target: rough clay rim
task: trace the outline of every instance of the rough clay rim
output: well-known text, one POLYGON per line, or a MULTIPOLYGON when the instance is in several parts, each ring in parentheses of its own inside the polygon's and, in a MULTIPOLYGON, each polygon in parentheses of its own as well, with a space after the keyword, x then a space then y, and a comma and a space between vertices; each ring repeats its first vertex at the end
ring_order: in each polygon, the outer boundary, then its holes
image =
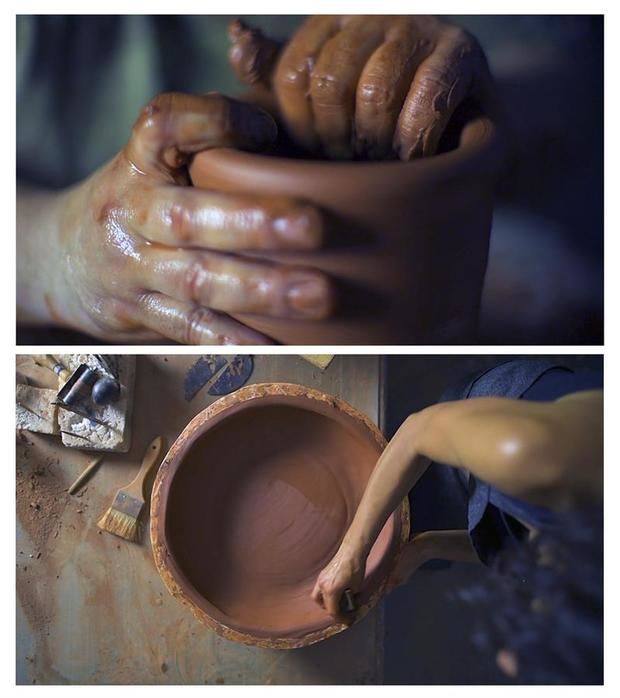
POLYGON ((504 150, 502 146, 501 127, 496 120, 485 114, 479 114, 468 121, 464 128, 466 136, 456 149, 429 157, 403 162, 397 160, 391 161, 362 162, 313 160, 300 158, 294 160, 280 156, 228 147, 218 147, 197 154, 196 158, 200 159, 201 154, 217 153, 223 156, 230 153, 242 165, 259 168, 275 172, 288 171, 293 163, 296 169, 305 173, 318 172, 326 168, 337 169, 342 177, 348 174, 359 176, 362 172, 369 176, 383 170, 404 168, 413 173, 420 173, 424 171, 431 176, 452 173, 453 168, 483 160, 494 153, 493 162, 501 163, 504 158, 504 150))
MULTIPOLYGON (((272 649, 294 649, 317 643, 345 630, 351 626, 336 622, 321 630, 311 632, 299 637, 262 638, 238 631, 214 619, 193 603, 180 586, 166 564, 167 550, 165 541, 159 539, 158 529, 160 521, 161 499, 161 488, 164 481, 169 476, 171 464, 188 442, 198 436, 205 423, 230 407, 239 403, 268 396, 299 396, 326 403, 362 423, 383 451, 388 441, 378 428, 366 415, 343 400, 316 389, 297 384, 283 383, 263 383, 249 385, 219 399, 197 414, 183 430, 173 444, 159 467, 152 490, 151 505, 150 535, 154 559, 157 570, 170 594, 188 607, 196 618, 224 638, 243 644, 272 649)), ((394 555, 392 562, 393 567, 403 546, 409 538, 410 516, 408 499, 404 498, 400 505, 400 544, 394 555)), ((368 602, 358 609, 353 625, 358 622, 382 599, 389 574, 371 596, 368 602)))

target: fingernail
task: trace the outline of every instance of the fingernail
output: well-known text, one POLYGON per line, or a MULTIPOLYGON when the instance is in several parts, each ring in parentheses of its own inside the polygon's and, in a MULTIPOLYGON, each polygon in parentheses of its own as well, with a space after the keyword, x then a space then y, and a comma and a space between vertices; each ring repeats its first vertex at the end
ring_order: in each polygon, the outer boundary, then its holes
POLYGON ((320 318, 324 316, 328 309, 328 291, 326 282, 323 279, 314 277, 294 282, 289 288, 286 295, 287 303, 290 308, 298 313, 309 317, 320 318))
POLYGON ((315 249, 320 245, 322 238, 322 222, 319 213, 314 209, 308 206, 306 206, 295 210, 285 215, 277 217, 272 222, 272 227, 277 237, 282 241, 296 248, 311 249, 315 249))

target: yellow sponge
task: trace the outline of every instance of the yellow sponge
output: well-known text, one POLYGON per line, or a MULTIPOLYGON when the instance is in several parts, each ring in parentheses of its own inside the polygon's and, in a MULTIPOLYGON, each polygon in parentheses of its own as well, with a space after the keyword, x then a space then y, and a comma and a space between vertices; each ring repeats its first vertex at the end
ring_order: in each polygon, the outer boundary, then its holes
POLYGON ((325 370, 329 365, 333 359, 335 355, 301 355, 301 357, 313 365, 317 367, 322 370, 325 370))

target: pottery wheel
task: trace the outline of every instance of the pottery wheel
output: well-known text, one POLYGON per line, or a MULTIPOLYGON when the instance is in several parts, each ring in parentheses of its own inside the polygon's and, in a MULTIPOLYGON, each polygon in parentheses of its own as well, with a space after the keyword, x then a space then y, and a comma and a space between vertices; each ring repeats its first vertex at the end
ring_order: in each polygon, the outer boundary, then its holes
MULTIPOLYGON (((168 549, 184 591, 193 603, 225 626, 260 637, 299 636, 328 627, 334 621, 309 597, 318 574, 335 553, 351 521, 381 450, 371 433, 349 416, 315 401, 320 411, 286 403, 286 396, 236 404, 208 426, 187 449, 172 478, 166 504, 165 526, 168 549)), ((363 597, 369 595, 377 585, 381 563, 393 542, 395 525, 390 518, 370 555, 363 597)))

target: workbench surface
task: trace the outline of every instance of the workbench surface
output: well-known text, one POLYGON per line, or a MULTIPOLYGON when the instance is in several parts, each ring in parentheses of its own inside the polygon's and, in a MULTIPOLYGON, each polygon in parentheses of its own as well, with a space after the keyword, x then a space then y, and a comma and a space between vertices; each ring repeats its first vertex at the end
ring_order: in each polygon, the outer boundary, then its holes
MULTIPOLYGON (((216 399, 202 390, 188 403, 184 397, 184 376, 199 356, 153 356, 138 356, 135 388, 132 447, 129 453, 106 455, 103 464, 76 497, 65 491, 94 455, 64 448, 57 437, 22 432, 17 439, 17 683, 22 684, 102 683, 107 684, 341 684, 382 683, 383 674, 383 610, 381 605, 354 627, 322 643, 298 650, 272 650, 248 647, 224 640, 194 619, 189 610, 169 595, 154 566, 147 534, 140 546, 100 531, 96 524, 118 489, 134 478, 148 442, 161 433, 169 447, 192 417, 216 399)), ((381 411, 381 359, 374 356, 337 356, 324 373, 298 356, 254 356, 255 368, 249 382, 286 381, 315 387, 345 399, 379 424, 381 411)), ((26 372, 32 359, 22 356, 17 361, 26 372)))

